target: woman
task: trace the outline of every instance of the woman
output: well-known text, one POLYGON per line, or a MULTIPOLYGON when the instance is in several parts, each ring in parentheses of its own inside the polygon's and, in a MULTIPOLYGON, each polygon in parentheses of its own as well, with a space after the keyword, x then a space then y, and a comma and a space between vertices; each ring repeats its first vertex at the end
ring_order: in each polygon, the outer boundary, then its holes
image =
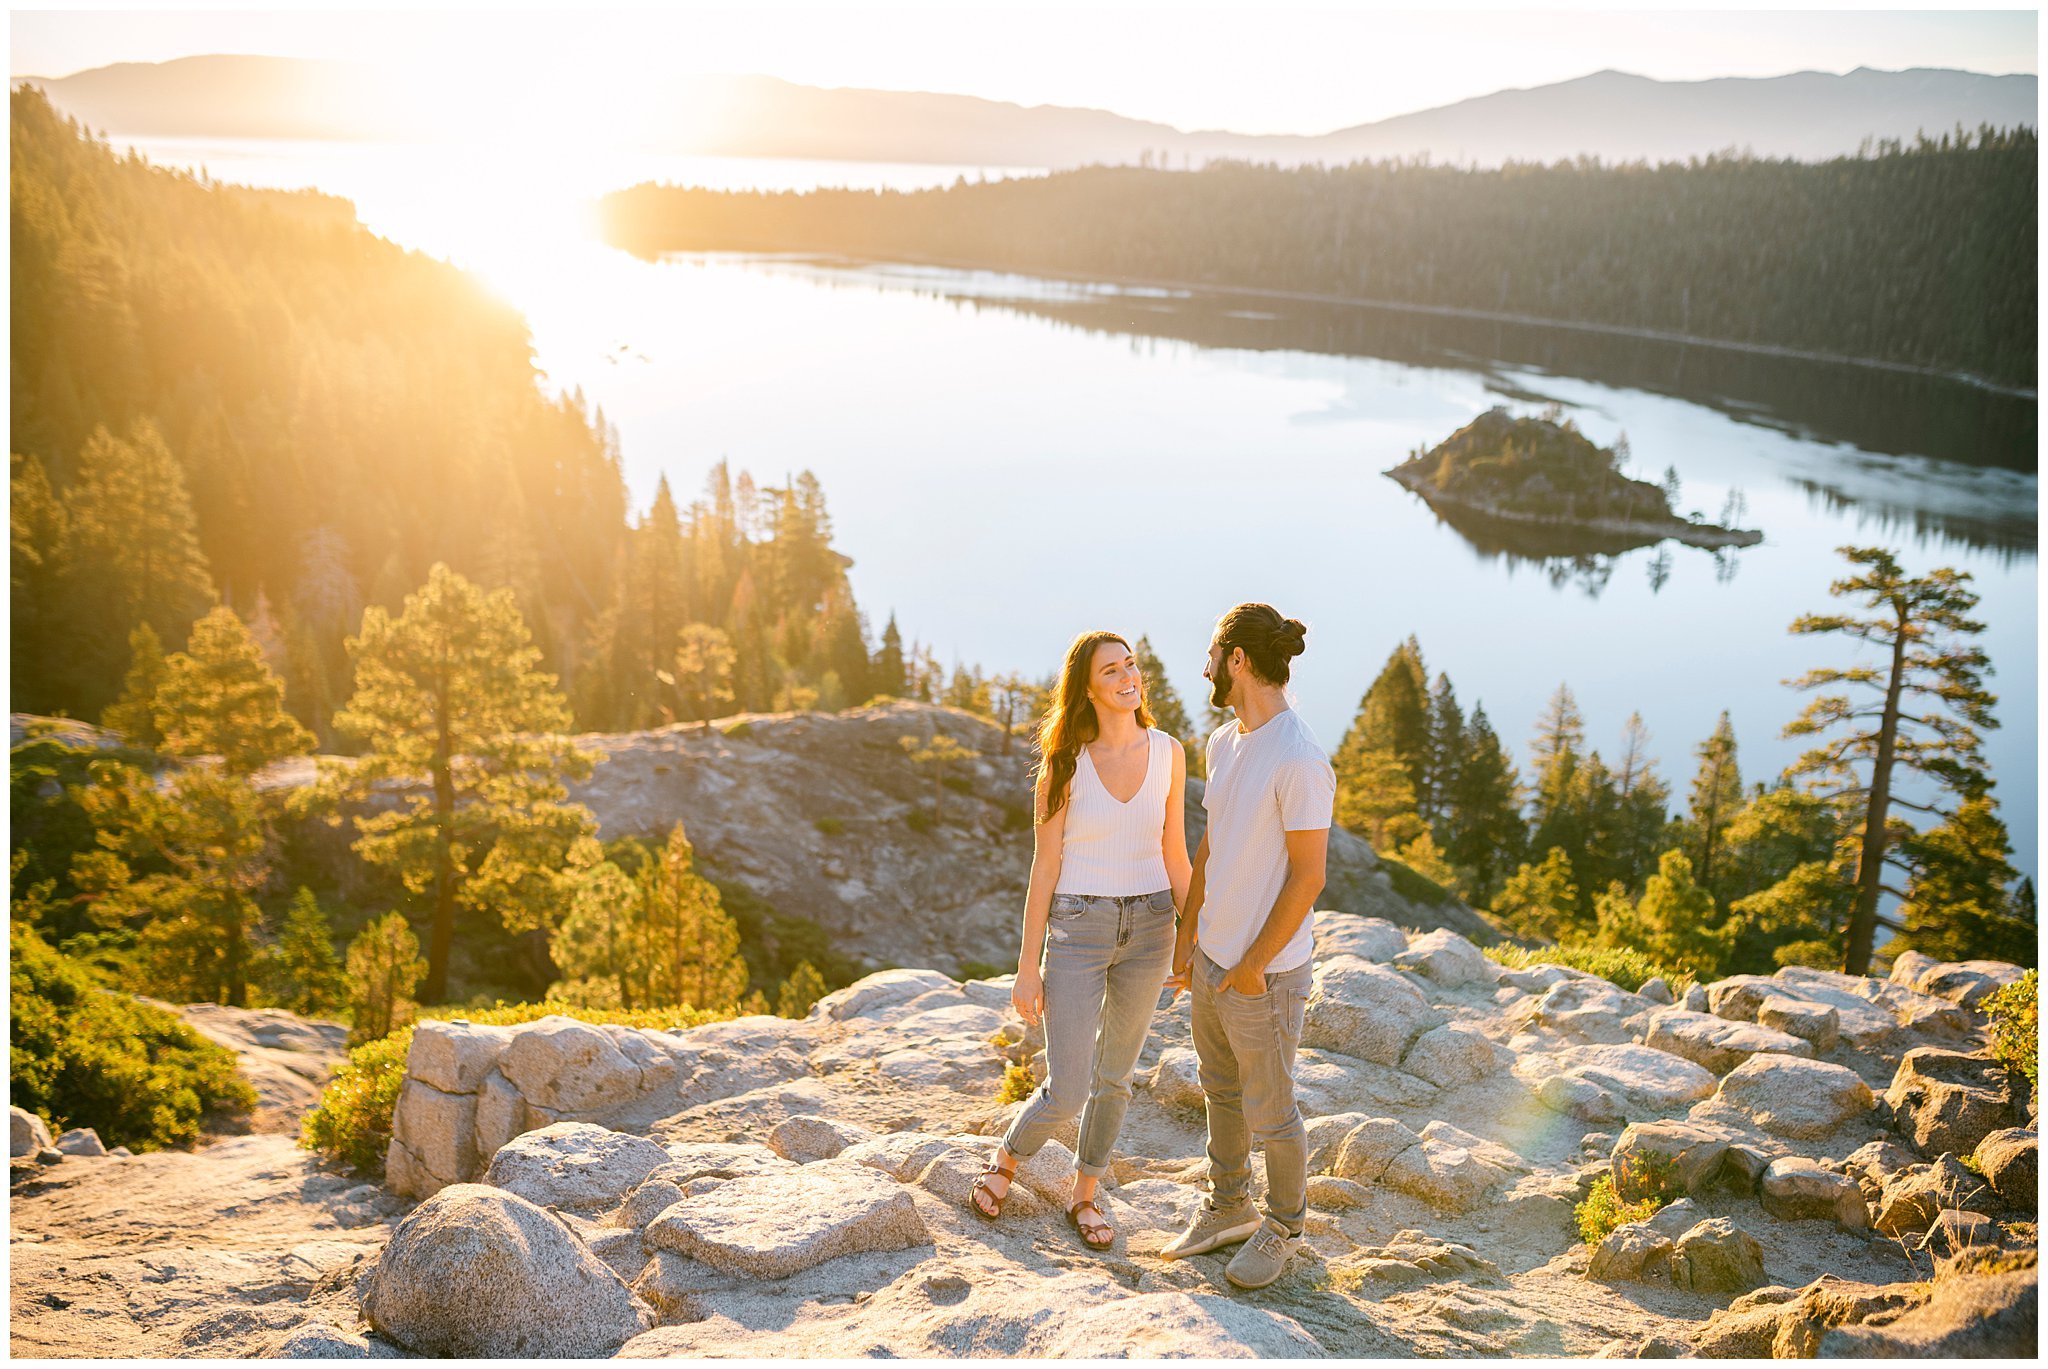
POLYGON ((1141 674, 1128 642, 1116 634, 1096 630, 1077 637, 1065 654, 1055 706, 1040 728, 1040 762, 1036 776, 1034 848, 1013 1002, 1027 1025, 1044 1021, 1048 1077, 1012 1122, 990 1165, 974 1182, 969 1202, 984 1219, 999 1216, 1020 1160, 1034 1155, 1058 1127, 1080 1114, 1076 1173, 1067 1218, 1090 1249, 1109 1249, 1117 1235, 1094 1200, 1129 1103, 1132 1078, 1173 954, 1177 910, 1186 895, 1191 872, 1183 822, 1186 759, 1179 741, 1152 726, 1141 674))

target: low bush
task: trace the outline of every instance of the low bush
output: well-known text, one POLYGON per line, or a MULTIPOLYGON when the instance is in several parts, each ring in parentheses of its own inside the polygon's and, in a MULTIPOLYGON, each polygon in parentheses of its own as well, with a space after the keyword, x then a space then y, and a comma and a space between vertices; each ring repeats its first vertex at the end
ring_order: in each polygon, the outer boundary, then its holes
POLYGON ((1551 964, 1595 974, 1633 993, 1652 978, 1663 977, 1675 996, 1680 996, 1695 982, 1692 973, 1684 968, 1665 965, 1638 951, 1580 943, 1567 943, 1534 949, 1502 944, 1485 949, 1486 956, 1511 969, 1521 969, 1540 964, 1551 964))
POLYGON ((989 979, 1012 973, 1013 968, 993 963, 976 960, 968 960, 960 963, 957 977, 963 981, 989 979))
POLYGON ((1995 1056, 2005 1067, 2023 1074, 2031 1086, 2038 1087, 2039 1034, 2037 996, 2039 970, 2029 970, 2022 978, 1998 990, 1984 1002, 1991 1025, 1991 1045, 1995 1056))
POLYGON ((1036 1090, 1037 1084, 1031 1072, 1025 1065, 1011 1064, 1006 1067, 1004 1076, 998 1095, 998 1102, 1005 1104, 1026 1100, 1036 1090))
POLYGON ((256 1104, 256 1093, 238 1072, 234 1053, 203 1038, 172 1013, 96 985, 87 968, 52 948, 26 921, 16 920, 10 930, 11 1101, 44 1117, 53 1130, 91 1126, 108 1146, 125 1145, 136 1151, 159 1149, 195 1140, 204 1118, 246 1112, 256 1104))
POLYGON ((1389 876, 1394 892, 1409 901, 1429 906, 1439 906, 1454 899, 1454 893, 1418 872, 1394 857, 1382 853, 1379 858, 1380 866, 1389 876))
POLYGON ((825 836, 836 836, 842 834, 844 830, 844 822, 839 818, 831 816, 825 816, 815 819, 814 824, 815 829, 825 836))
POLYGON ((914 808, 906 814, 905 822, 912 830, 927 835, 936 828, 937 824, 931 813, 921 808, 914 808))
MULTIPOLYGON (((322 1094, 320 1103, 303 1119, 300 1144, 342 1162, 369 1177, 379 1177, 390 1138, 396 1104, 415 1027, 411 1025, 356 1047, 322 1094)), ((731 1016, 684 1007, 634 1010, 599 1009, 552 1000, 478 1007, 446 1006, 422 1010, 421 1016, 427 1020, 461 1018, 478 1025, 514 1025, 557 1014, 596 1024, 616 1024, 639 1028, 692 1027, 731 1016)))
POLYGON ((1574 1210, 1580 1236, 1588 1246, 1598 1246, 1617 1226, 1648 1219, 1666 1203, 1662 1197, 1652 1196, 1633 1202, 1624 1202, 1617 1195, 1610 1175, 1602 1175, 1582 1202, 1574 1210))
POLYGON ((750 721, 743 720, 734 723, 721 729, 722 735, 728 738, 739 739, 745 739, 751 737, 753 733, 753 727, 750 721))
POLYGON ((1842 958, 1839 948, 1829 940, 1803 940, 1791 942, 1776 948, 1773 954, 1774 964, 1780 968, 1795 966, 1829 970, 1839 969, 1842 958))

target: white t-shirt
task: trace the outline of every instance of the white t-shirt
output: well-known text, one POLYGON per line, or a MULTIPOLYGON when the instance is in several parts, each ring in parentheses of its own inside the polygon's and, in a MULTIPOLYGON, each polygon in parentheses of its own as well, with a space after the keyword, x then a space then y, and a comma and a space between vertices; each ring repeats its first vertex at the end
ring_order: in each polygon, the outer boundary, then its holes
MULTIPOLYGON (((1251 732, 1242 732, 1234 719, 1211 735, 1207 749, 1208 778, 1204 798, 1209 846, 1197 938, 1199 947, 1219 968, 1233 968, 1266 923, 1288 874, 1285 832, 1330 828, 1333 814, 1336 777, 1327 756, 1298 714, 1290 707, 1251 732)), ((1314 918, 1311 914, 1266 968, 1269 973, 1285 972, 1308 962, 1312 952, 1314 918)))

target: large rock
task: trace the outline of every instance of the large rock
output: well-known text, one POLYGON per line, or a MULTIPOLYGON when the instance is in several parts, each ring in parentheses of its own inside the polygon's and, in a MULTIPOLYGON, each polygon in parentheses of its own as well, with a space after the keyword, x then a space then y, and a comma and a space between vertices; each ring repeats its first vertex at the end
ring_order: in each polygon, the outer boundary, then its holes
POLYGON ((1420 991, 1398 973, 1350 955, 1336 955, 1317 964, 1314 969, 1313 986, 1306 1008, 1301 1045, 1330 1050, 1386 1066, 1397 1066, 1409 1045, 1418 1035, 1442 1021, 1420 991))
POLYGON ((483 1182, 519 1195, 538 1205, 588 1211, 615 1206, 655 1170, 671 1161, 668 1151, 654 1141, 583 1122, 562 1122, 520 1135, 499 1150, 490 1163, 483 1182))
POLYGON ((1971 1154, 1987 1135, 2018 1123, 2004 1070, 1991 1059, 1927 1046, 1909 1051, 1901 1061, 1886 1095, 1900 1131, 1926 1155, 1971 1154))
POLYGON ((837 1157, 849 1146, 874 1138, 875 1133, 858 1125, 824 1117, 801 1115, 786 1118, 771 1130, 767 1139, 768 1147, 783 1158, 799 1164, 837 1157))
POLYGON ((1938 964, 1925 968, 1912 985, 1915 991, 1969 1008, 1981 1008, 1983 1001, 2001 988, 2020 979, 2026 973, 2019 965, 1986 959, 1938 964))
POLYGON ((401 1195, 424 1198, 451 1184, 465 1182, 475 1177, 480 1167, 476 1143, 477 1095, 447 1093, 410 1077, 402 1085, 395 1105, 391 1140, 386 1157, 386 1184, 401 1195))
POLYGON ((1380 1175, 1379 1182, 1449 1214, 1460 1214, 1476 1208, 1514 1176, 1470 1148, 1427 1138, 1397 1154, 1380 1175))
POLYGON ((2027 1211, 2035 1211, 2038 1199, 2038 1140, 2036 1128, 2010 1128, 1991 1133, 1979 1143, 1974 1154, 1977 1164, 1994 1191, 2008 1206, 2027 1211))
POLYGON ((1855 1180, 1822 1167, 1808 1158, 1785 1156, 1771 1161, 1761 1179, 1757 1193, 1765 1212, 1782 1220, 1828 1220, 1852 1232, 1869 1229, 1868 1203, 1855 1180))
POLYGON ((1672 1112, 1712 1095, 1716 1087, 1715 1076, 1699 1065, 1667 1052, 1636 1044, 1569 1046, 1552 1051, 1524 1053, 1516 1063, 1516 1074, 1535 1088, 1552 1075, 1584 1080, 1608 1091, 1632 1110, 1655 1112, 1672 1112))
POLYGON ((74 1128, 64 1132, 57 1137, 54 1143, 56 1149, 68 1156, 84 1158, 101 1158, 109 1153, 94 1128, 74 1128))
POLYGON ((1408 950, 1407 935, 1396 925, 1383 919, 1338 912, 1320 911, 1315 915, 1314 950, 1318 958, 1348 954, 1373 963, 1385 963, 1408 950))
POLYGON ((1724 1164, 1738 1137, 1725 1128, 1689 1121, 1672 1121, 1631 1124, 1617 1141, 1609 1163, 1614 1189, 1625 1202, 1650 1196, 1704 1195, 1722 1184, 1724 1164))
POLYGON ((620 1279, 556 1218, 517 1195, 481 1185, 457 1184, 429 1198, 397 1227, 378 1262, 363 1299, 363 1314, 380 1334, 419 1354, 441 1357, 588 1357, 608 1355, 651 1323, 651 1316, 620 1279))
POLYGON ((921 969, 897 969, 870 975, 819 1000, 813 1011, 829 1021, 863 1020, 872 1023, 886 1022, 919 997, 937 990, 958 990, 958 983, 937 971, 921 969))
POLYGON ((1419 972, 1443 988, 1455 988, 1475 982, 1491 982, 1495 968, 1476 945, 1453 931, 1439 929, 1417 937, 1404 952, 1394 957, 1392 963, 1397 967, 1419 972))
POLYGON ((1840 1037, 1840 1013, 1836 1008, 1822 1004, 1775 998, 1766 1001, 1758 1007, 1756 1020, 1759 1025, 1808 1041, 1818 1054, 1825 1054, 1835 1049, 1840 1037))
POLYGON ((650 1223, 644 1234, 648 1248, 670 1250, 729 1274, 761 1279, 784 1278, 840 1256, 862 1252, 903 1250, 932 1241, 905 1188, 876 1182, 869 1168, 842 1158, 799 1167, 786 1174, 728 1181, 706 1193, 681 1201, 650 1223))
POLYGON ((1503 1071, 1513 1058, 1478 1032, 1447 1024, 1423 1032, 1408 1049, 1401 1061, 1401 1068, 1407 1073, 1445 1088, 1456 1087, 1481 1081, 1503 1071))
POLYGON ((1175 1045, 1162 1051, 1154 1068, 1145 1079, 1145 1084, 1155 1101, 1168 1110, 1191 1117, 1200 1115, 1207 1106, 1199 1077, 1199 1061, 1192 1047, 1175 1045))
POLYGON ((477 1093, 515 1032, 505 1026, 477 1026, 464 1021, 425 1020, 417 1023, 405 1065, 408 1075, 446 1093, 477 1093))
POLYGON ((1749 1023, 1673 1008, 1660 1009, 1650 1018, 1644 1044, 1690 1060, 1717 1074, 1725 1074, 1757 1054, 1776 1053, 1809 1058, 1815 1053, 1812 1044, 1789 1035, 1749 1023))
POLYGON ((1908 950, 1901 953, 1893 962, 1887 976, 1888 983, 1911 989, 1920 975, 1940 964, 1935 958, 1917 951, 1908 950))
POLYGON ((1916 1166, 1894 1175, 1885 1187, 1872 1225, 1887 1235, 1900 1236, 1924 1231, 1947 1209, 1989 1213, 1997 1208, 1996 1198, 1986 1180, 1962 1166, 1954 1155, 1948 1153, 1932 1164, 1916 1166))
POLYGON ((1923 1302, 1890 1319, 1824 1330, 1813 1353, 1830 1358, 1865 1358, 2034 1361, 2038 1354, 2038 1266, 2030 1262, 2025 1267, 1992 1273, 1957 1273, 1911 1288, 1926 1289, 1923 1302))
POLYGON ((1589 1262, 1587 1278, 1603 1282, 1664 1280, 1669 1277, 1673 1243, 1670 1237, 1645 1222, 1634 1222, 1616 1226, 1594 1251, 1589 1262))
POLYGON ((1543 1105, 1559 1113, 1593 1124, 1622 1120, 1625 1114, 1621 1101, 1609 1090, 1584 1078, 1561 1074, 1546 1076, 1536 1090, 1536 1096, 1543 1105))
POLYGON ((1677 1287, 1698 1293, 1745 1292, 1762 1286, 1766 1282, 1761 1244, 1726 1218, 1709 1218, 1698 1223, 1676 1241, 1671 1258, 1672 1282, 1677 1287))
POLYGON ((10 1158, 17 1158, 35 1155, 44 1149, 51 1148, 52 1140, 48 1125, 41 1117, 18 1106, 10 1106, 10 1158))
POLYGON ((1823 1139, 1846 1124, 1870 1113, 1876 1101, 1868 1086, 1851 1069, 1825 1062, 1779 1055, 1756 1055, 1738 1066, 1722 1079, 1716 1097, 1750 1116, 1766 1132, 1806 1140, 1823 1139))
POLYGON ((1876 1050, 1891 1040, 1901 1028, 1895 1000, 1914 999, 1932 1003, 1921 996, 1868 979, 1799 967, 1787 967, 1773 976, 1735 976, 1705 987, 1702 992, 1714 1014, 1735 1020, 1757 1022, 1767 1002, 1784 1011, 1794 1005, 1835 1010, 1839 1038, 1859 1050, 1876 1050), (1871 997, 1890 993, 1890 1000, 1871 997))
POLYGON ((1422 1137, 1399 1121, 1388 1118, 1368 1118, 1348 1132, 1336 1150, 1329 1172, 1338 1177, 1368 1182, 1377 1182, 1397 1156, 1421 1144, 1422 1137))
POLYGON ((523 1026, 512 1038, 495 1064, 530 1103, 560 1113, 593 1113, 629 1100, 639 1091, 645 1075, 642 1063, 631 1060, 612 1036, 601 1028, 556 1014, 523 1026))
POLYGON ((1632 1041, 1624 1022, 1653 1005, 1639 995, 1628 994, 1605 980, 1588 977, 1563 979, 1547 988, 1540 998, 1515 1014, 1517 1026, 1525 1030, 1547 1029, 1575 1042, 1617 1045, 1632 1041))

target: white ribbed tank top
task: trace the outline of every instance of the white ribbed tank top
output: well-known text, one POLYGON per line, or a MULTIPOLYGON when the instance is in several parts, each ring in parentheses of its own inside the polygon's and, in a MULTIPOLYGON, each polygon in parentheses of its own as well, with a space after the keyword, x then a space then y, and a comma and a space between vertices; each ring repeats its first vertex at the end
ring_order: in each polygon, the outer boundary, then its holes
POLYGON ((1172 768, 1169 747, 1175 744, 1164 731, 1150 728, 1146 775, 1137 794, 1127 803, 1118 803, 1102 782, 1084 745, 1081 750, 1066 809, 1060 872, 1054 892, 1079 895, 1124 896, 1151 893, 1170 888, 1163 857, 1163 832, 1172 768))

